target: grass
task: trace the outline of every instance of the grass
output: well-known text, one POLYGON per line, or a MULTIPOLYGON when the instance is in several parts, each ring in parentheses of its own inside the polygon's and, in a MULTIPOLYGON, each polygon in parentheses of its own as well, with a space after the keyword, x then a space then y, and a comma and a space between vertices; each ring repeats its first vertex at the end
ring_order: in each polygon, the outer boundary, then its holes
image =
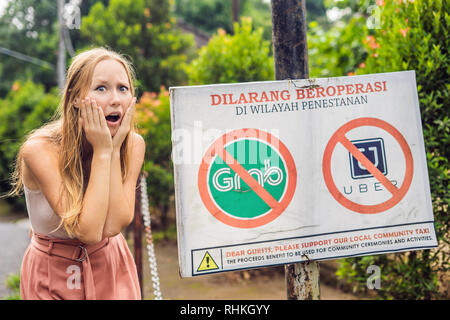
POLYGON ((20 293, 20 275, 18 274, 10 274, 5 281, 5 286, 11 290, 12 290, 12 294, 8 295, 2 299, 5 300, 21 300, 20 293))

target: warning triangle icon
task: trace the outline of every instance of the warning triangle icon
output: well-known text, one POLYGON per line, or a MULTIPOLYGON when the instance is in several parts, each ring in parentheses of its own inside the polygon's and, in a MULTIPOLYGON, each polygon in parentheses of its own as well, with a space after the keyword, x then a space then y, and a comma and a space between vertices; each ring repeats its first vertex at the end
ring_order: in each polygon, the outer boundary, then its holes
POLYGON ((218 265, 215 262, 211 256, 207 250, 197 270, 197 272, 206 271, 212 270, 219 269, 218 265))

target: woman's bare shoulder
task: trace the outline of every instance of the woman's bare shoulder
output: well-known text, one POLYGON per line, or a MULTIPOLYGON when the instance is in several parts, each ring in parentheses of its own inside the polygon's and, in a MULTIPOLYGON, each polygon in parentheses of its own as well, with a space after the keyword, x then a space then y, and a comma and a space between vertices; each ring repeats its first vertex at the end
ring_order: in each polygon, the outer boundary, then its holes
POLYGON ((145 152, 145 141, 141 135, 136 132, 133 132, 132 137, 132 152, 133 156, 140 155, 144 156, 145 152))
POLYGON ((129 181, 136 181, 143 164, 145 155, 145 142, 142 136, 137 133, 133 132, 131 136, 131 147, 129 153, 130 165, 129 163, 130 174, 127 179, 132 179, 129 181))
POLYGON ((34 137, 27 140, 23 145, 21 151, 23 157, 25 161, 30 160, 35 160, 41 158, 47 158, 45 159, 51 158, 58 159, 59 148, 53 143, 49 139, 42 137, 34 137))
POLYGON ((59 148, 55 144, 51 142, 47 139, 39 137, 40 138, 33 138, 29 139, 23 144, 21 152, 22 152, 22 158, 25 164, 25 168, 31 171, 35 177, 40 178, 41 175, 45 175, 50 169, 53 172, 59 172, 59 170, 55 170, 58 166, 59 152, 59 148))
POLYGON ((141 146, 145 147, 145 141, 143 137, 138 133, 137 132, 133 132, 132 137, 134 142, 141 146))
POLYGON ((58 147, 48 140, 47 138, 37 137, 26 140, 21 150, 23 163, 23 179, 26 186, 33 188, 49 184, 53 184, 52 180, 56 182, 60 180, 58 167, 59 165, 59 152, 58 147))

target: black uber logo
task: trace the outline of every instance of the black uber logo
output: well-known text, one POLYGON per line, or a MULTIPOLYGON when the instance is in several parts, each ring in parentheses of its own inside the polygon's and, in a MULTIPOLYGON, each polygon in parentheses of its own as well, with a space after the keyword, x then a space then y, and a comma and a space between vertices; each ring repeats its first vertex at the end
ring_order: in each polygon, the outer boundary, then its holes
MULTIPOLYGON (((387 175, 387 169, 385 151, 384 146, 384 142, 382 138, 373 138, 371 139, 354 140, 350 142, 355 145, 355 146, 368 160, 372 162, 377 169, 384 175, 387 175)), ((374 176, 349 152, 350 166, 351 175, 353 179, 369 178, 374 176)))

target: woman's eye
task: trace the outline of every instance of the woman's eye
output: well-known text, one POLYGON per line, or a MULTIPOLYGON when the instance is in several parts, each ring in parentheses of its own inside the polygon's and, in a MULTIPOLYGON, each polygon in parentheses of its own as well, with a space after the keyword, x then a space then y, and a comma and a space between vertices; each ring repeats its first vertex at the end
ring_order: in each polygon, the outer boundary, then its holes
POLYGON ((120 88, 120 92, 121 91, 125 92, 128 91, 128 87, 124 86, 121 86, 120 88))
POLYGON ((94 90, 102 92, 106 90, 105 86, 99 86, 94 90))

